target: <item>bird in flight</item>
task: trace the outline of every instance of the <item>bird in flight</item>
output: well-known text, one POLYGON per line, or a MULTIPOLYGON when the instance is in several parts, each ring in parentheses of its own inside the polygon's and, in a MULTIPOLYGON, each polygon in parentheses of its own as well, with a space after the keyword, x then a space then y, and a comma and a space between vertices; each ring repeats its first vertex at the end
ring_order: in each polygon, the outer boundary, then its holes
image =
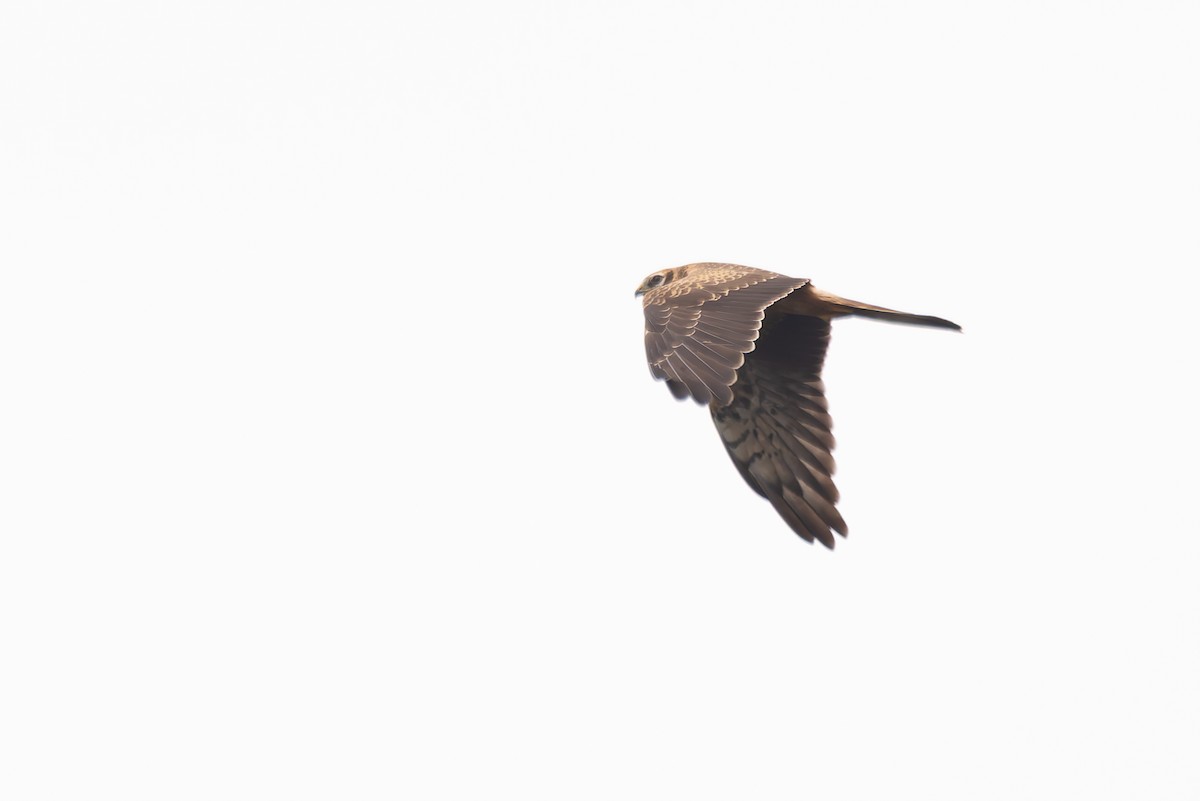
POLYGON ((846 536, 847 526, 836 508, 838 492, 832 480, 834 440, 821 375, 833 318, 852 315, 899 323, 961 330, 960 326, 942 318, 911 314, 842 298, 814 287, 809 280, 734 264, 698 263, 651 273, 634 293, 644 300, 646 357, 653 377, 664 380, 674 397, 708 405, 717 430, 738 471, 754 491, 764 497, 801 538, 834 548, 833 532, 846 536))

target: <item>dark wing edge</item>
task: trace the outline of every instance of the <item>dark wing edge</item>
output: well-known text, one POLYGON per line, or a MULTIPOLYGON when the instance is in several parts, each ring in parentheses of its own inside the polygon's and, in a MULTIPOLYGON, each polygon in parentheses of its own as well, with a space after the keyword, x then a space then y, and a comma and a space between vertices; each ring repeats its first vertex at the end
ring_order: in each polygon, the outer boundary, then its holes
POLYGON ((720 269, 704 271, 647 294, 644 304, 645 318, 645 344, 648 364, 655 379, 666 380, 674 396, 681 399, 691 396, 697 403, 726 405, 733 401, 734 394, 730 387, 736 382, 746 354, 754 349, 766 308, 809 282, 770 272, 719 264, 720 269))
POLYGON ((732 387, 732 403, 711 409, 714 423, 735 466, 751 488, 768 500, 793 531, 808 542, 818 541, 833 550, 835 532, 846 537, 848 529, 836 506, 839 495, 832 478, 834 471, 832 424, 820 375, 830 335, 830 322, 813 317, 787 316, 772 325, 740 370, 738 380, 732 387))

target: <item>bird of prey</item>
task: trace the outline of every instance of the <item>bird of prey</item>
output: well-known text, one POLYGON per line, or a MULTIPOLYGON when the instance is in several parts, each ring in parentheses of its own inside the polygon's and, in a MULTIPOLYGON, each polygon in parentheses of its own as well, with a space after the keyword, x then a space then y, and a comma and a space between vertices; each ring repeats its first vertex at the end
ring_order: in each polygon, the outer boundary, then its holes
POLYGON ((813 287, 809 280, 734 264, 698 263, 652 273, 634 293, 643 298, 646 354, 653 377, 665 380, 674 397, 708 405, 719 435, 741 476, 760 495, 764 496, 799 537, 834 548, 833 532, 846 536, 847 526, 836 508, 838 493, 832 480, 834 440, 821 375, 833 318, 854 315, 898 323, 962 330, 957 324, 937 317, 910 314, 842 298, 813 287))

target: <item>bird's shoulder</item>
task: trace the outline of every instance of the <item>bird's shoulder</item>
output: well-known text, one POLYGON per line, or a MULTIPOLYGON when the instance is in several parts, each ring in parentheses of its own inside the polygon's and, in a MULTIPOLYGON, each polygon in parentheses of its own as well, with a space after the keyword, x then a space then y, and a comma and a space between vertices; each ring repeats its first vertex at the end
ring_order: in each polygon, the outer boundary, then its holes
POLYGON ((766 270, 735 264, 707 262, 686 265, 673 270, 673 280, 646 293, 644 300, 646 307, 656 306, 665 309, 694 307, 727 300, 736 302, 720 304, 724 306, 746 305, 749 310, 759 311, 781 297, 808 283, 808 279, 796 278, 766 270))

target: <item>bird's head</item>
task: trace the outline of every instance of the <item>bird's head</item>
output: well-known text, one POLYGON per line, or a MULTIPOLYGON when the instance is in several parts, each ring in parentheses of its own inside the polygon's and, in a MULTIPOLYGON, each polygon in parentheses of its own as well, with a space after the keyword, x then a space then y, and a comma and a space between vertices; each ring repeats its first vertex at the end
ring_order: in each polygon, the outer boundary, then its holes
POLYGON ((674 268, 656 272, 646 277, 635 292, 635 297, 641 296, 649 291, 665 285, 674 280, 678 275, 682 273, 682 268, 674 268))

